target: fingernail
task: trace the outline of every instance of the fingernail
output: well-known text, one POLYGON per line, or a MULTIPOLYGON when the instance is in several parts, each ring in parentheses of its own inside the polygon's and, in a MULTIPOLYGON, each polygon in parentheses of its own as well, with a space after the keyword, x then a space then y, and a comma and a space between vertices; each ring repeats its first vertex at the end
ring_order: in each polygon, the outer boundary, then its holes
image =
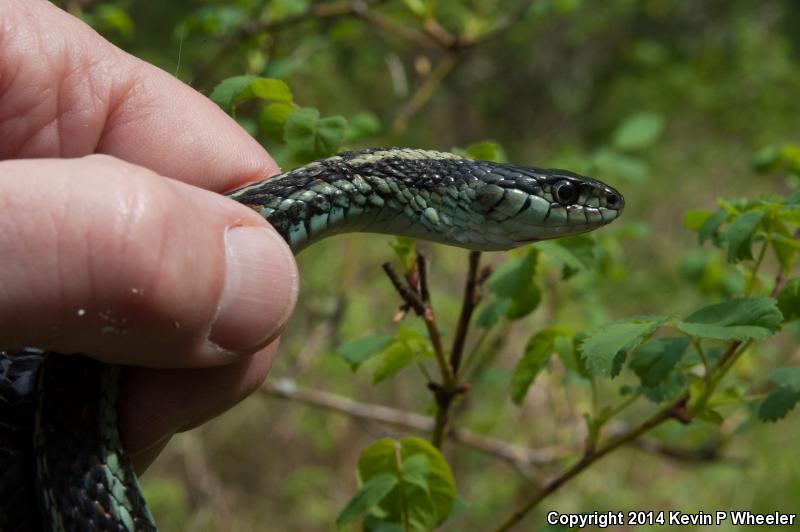
POLYGON ((228 228, 226 235, 226 273, 225 284, 217 316, 212 326, 209 341, 222 349, 232 351, 252 350, 262 346, 275 337, 285 325, 294 307, 298 289, 298 276, 293 256, 288 246, 275 231, 264 228, 240 226, 228 228))

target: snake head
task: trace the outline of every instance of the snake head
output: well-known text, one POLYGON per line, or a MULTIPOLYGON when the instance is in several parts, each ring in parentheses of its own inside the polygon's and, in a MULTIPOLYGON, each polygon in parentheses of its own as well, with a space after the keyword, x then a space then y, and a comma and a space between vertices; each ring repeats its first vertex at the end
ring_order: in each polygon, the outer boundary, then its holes
POLYGON ((471 184, 475 192, 469 208, 480 221, 467 234, 471 241, 456 237, 462 241, 460 245, 474 249, 495 250, 507 249, 533 242, 588 232, 611 222, 622 214, 625 203, 622 194, 610 186, 595 179, 565 170, 532 168, 485 162, 475 162, 473 173, 475 179, 471 184))

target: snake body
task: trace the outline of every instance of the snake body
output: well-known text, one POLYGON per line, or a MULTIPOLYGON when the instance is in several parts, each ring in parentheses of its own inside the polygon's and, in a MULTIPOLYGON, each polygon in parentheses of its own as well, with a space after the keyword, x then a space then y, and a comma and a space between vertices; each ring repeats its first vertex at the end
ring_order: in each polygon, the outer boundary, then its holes
MULTIPOLYGON (((475 250, 506 250, 530 242, 587 232, 617 219, 624 207, 623 195, 600 181, 564 170, 532 168, 474 160, 448 153, 402 148, 381 148, 349 152, 311 163, 268 180, 246 185, 228 196, 256 210, 275 227, 295 252, 325 237, 342 232, 376 232, 419 238, 475 250)), ((127 455, 121 448, 115 408, 119 369, 79 355, 52 354, 29 348, 14 352, 0 351, 0 531, 45 530, 87 531, 92 530, 127 532, 156 530, 127 455)))

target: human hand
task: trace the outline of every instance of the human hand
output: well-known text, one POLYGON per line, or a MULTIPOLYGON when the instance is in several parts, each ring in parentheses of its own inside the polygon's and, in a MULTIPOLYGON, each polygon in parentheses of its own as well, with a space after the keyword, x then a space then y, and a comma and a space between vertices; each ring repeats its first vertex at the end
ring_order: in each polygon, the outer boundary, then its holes
POLYGON ((278 173, 274 161, 253 139, 210 101, 166 73, 117 49, 81 22, 43 0, 5 0, 0 7, 0 347, 13 348, 30 345, 59 352, 79 352, 105 362, 132 365, 124 372, 119 408, 121 437, 139 472, 148 466, 175 432, 194 427, 236 404, 259 386, 271 366, 281 332, 293 308, 299 283, 292 252, 279 236, 257 213, 217 193, 278 173))

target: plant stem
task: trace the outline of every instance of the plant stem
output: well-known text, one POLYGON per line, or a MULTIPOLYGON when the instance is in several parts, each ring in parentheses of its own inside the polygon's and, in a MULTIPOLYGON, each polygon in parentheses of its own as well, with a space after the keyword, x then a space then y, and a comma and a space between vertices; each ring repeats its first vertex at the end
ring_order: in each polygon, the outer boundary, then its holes
POLYGON ((510 529, 525 517, 528 512, 570 480, 580 474, 589 466, 621 446, 634 440, 645 433, 672 418, 683 419, 682 411, 688 398, 688 394, 683 394, 680 398, 668 406, 659 411, 636 427, 625 433, 613 439, 609 443, 583 455, 580 460, 561 474, 550 481, 529 501, 505 520, 495 531, 502 532, 510 529))
POLYGON ((469 261, 467 278, 465 284, 462 305, 458 323, 451 350, 450 361, 454 374, 458 374, 461 364, 467 334, 472 315, 479 299, 478 294, 479 283, 478 278, 478 272, 481 255, 479 251, 471 251, 469 254, 469 261))
POLYGON ((770 241, 769 237, 765 237, 754 265, 749 279, 746 286, 745 295, 750 296, 755 288, 755 283, 756 285, 758 271, 764 259, 770 241))

